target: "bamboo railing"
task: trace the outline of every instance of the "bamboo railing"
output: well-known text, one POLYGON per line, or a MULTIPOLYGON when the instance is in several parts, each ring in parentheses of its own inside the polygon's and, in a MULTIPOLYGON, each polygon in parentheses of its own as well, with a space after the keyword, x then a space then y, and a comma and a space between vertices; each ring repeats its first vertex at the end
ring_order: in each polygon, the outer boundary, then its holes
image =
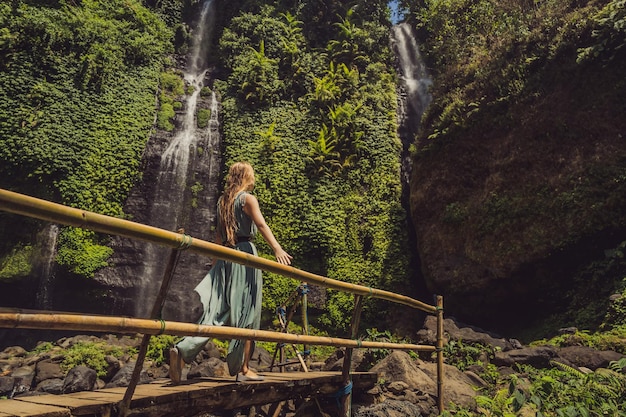
MULTIPOLYGON (((332 279, 219 245, 191 237, 183 233, 177 233, 146 225, 70 207, 6 190, 0 188, 0 210, 59 224, 73 226, 113 235, 136 239, 170 247, 176 250, 185 249, 202 255, 226 260, 253 267, 324 287, 354 294, 356 299, 351 329, 351 339, 291 334, 279 332, 163 321, 158 319, 145 319, 74 314, 58 312, 0 308, 0 327, 42 329, 55 329, 104 332, 132 332, 147 335, 166 334, 184 336, 192 335, 220 338, 236 338, 313 345, 329 345, 348 348, 344 364, 344 377, 348 385, 351 353, 352 348, 375 348, 413 350, 437 353, 437 383, 438 409, 443 412, 443 297, 437 297, 437 305, 433 306, 406 296, 387 291, 332 279), (436 346, 355 340, 363 297, 373 297, 412 307, 437 316, 438 322, 436 346)), ((344 409, 348 414, 350 409, 344 409)))

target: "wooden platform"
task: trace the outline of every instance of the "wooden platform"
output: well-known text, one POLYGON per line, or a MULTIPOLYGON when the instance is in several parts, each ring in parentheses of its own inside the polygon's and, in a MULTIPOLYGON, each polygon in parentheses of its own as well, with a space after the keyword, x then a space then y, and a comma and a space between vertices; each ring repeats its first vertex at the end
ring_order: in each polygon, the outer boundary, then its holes
MULTIPOLYGON (((238 383, 232 378, 204 378, 185 381, 178 385, 172 385, 169 379, 158 380, 149 384, 138 385, 131 402, 129 416, 141 417, 174 417, 191 416, 198 413, 233 409, 255 405, 263 405, 300 397, 314 397, 322 395, 332 395, 342 387, 342 375, 337 372, 289 372, 287 373, 264 373, 265 381, 238 383)), ((6 400, 0 400, 0 417, 30 416, 45 417, 70 417, 74 416, 113 417, 118 414, 117 406, 124 396, 126 388, 113 388, 61 395, 50 395, 29 396, 6 400)), ((353 390, 364 390, 373 387, 377 380, 376 373, 352 373, 353 390)))

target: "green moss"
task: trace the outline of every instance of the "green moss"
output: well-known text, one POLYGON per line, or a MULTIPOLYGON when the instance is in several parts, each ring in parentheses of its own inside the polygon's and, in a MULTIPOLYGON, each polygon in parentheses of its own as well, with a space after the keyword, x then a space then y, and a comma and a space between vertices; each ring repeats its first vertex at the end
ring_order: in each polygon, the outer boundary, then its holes
POLYGON ((157 124, 158 128, 169 132, 173 131, 175 127, 171 120, 175 117, 175 112, 172 104, 168 103, 163 103, 157 115, 157 124))
POLYGON ((197 112, 197 124, 198 128, 206 128, 208 125, 209 120, 211 115, 211 111, 208 109, 199 109, 197 112))
POLYGON ((32 266, 31 261, 31 256, 33 252, 33 246, 25 246, 19 245, 1 259, 0 260, 0 280, 5 281, 9 281, 28 276, 30 274, 32 266))

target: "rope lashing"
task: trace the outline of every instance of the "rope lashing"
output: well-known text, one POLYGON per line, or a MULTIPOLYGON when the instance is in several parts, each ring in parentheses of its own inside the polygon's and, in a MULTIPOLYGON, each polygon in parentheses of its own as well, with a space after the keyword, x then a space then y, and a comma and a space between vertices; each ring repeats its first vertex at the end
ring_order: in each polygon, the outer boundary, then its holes
POLYGON ((351 393, 352 391, 353 385, 351 380, 348 384, 341 388, 335 393, 331 395, 330 396, 334 398, 340 398, 347 395, 351 393))
POLYGON ((331 398, 335 398, 337 406, 337 407, 340 411, 342 410, 342 406, 340 402, 340 398, 344 397, 352 393, 353 384, 351 380, 349 383, 343 387, 339 389, 336 393, 330 395, 331 398))
POLYGON ((159 318, 160 324, 161 324, 161 328, 158 334, 156 335, 160 335, 164 334, 166 328, 166 324, 164 320, 161 318, 159 318))
POLYGON ((308 294, 309 290, 309 288, 307 284, 301 284, 298 289, 299 293, 303 295, 304 294, 308 294))
POLYGON ((182 239, 178 248, 177 249, 181 251, 184 250, 189 249, 187 248, 191 247, 193 240, 191 236, 186 234, 182 234, 182 239))
POLYGON ((278 314, 279 314, 281 318, 286 319, 286 309, 282 306, 280 306, 276 308, 277 315, 278 314))

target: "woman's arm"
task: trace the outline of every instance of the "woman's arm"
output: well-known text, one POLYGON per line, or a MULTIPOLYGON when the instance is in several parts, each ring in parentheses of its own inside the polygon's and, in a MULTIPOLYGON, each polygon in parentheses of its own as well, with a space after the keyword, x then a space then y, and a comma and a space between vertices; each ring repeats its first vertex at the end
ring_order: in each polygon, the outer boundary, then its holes
POLYGON ((250 194, 247 193, 243 209, 246 214, 250 217, 255 224, 259 232, 270 246, 274 252, 276 258, 279 263, 287 265, 291 264, 292 256, 285 252, 275 238, 270 228, 267 224, 260 210, 257 198, 250 194))

